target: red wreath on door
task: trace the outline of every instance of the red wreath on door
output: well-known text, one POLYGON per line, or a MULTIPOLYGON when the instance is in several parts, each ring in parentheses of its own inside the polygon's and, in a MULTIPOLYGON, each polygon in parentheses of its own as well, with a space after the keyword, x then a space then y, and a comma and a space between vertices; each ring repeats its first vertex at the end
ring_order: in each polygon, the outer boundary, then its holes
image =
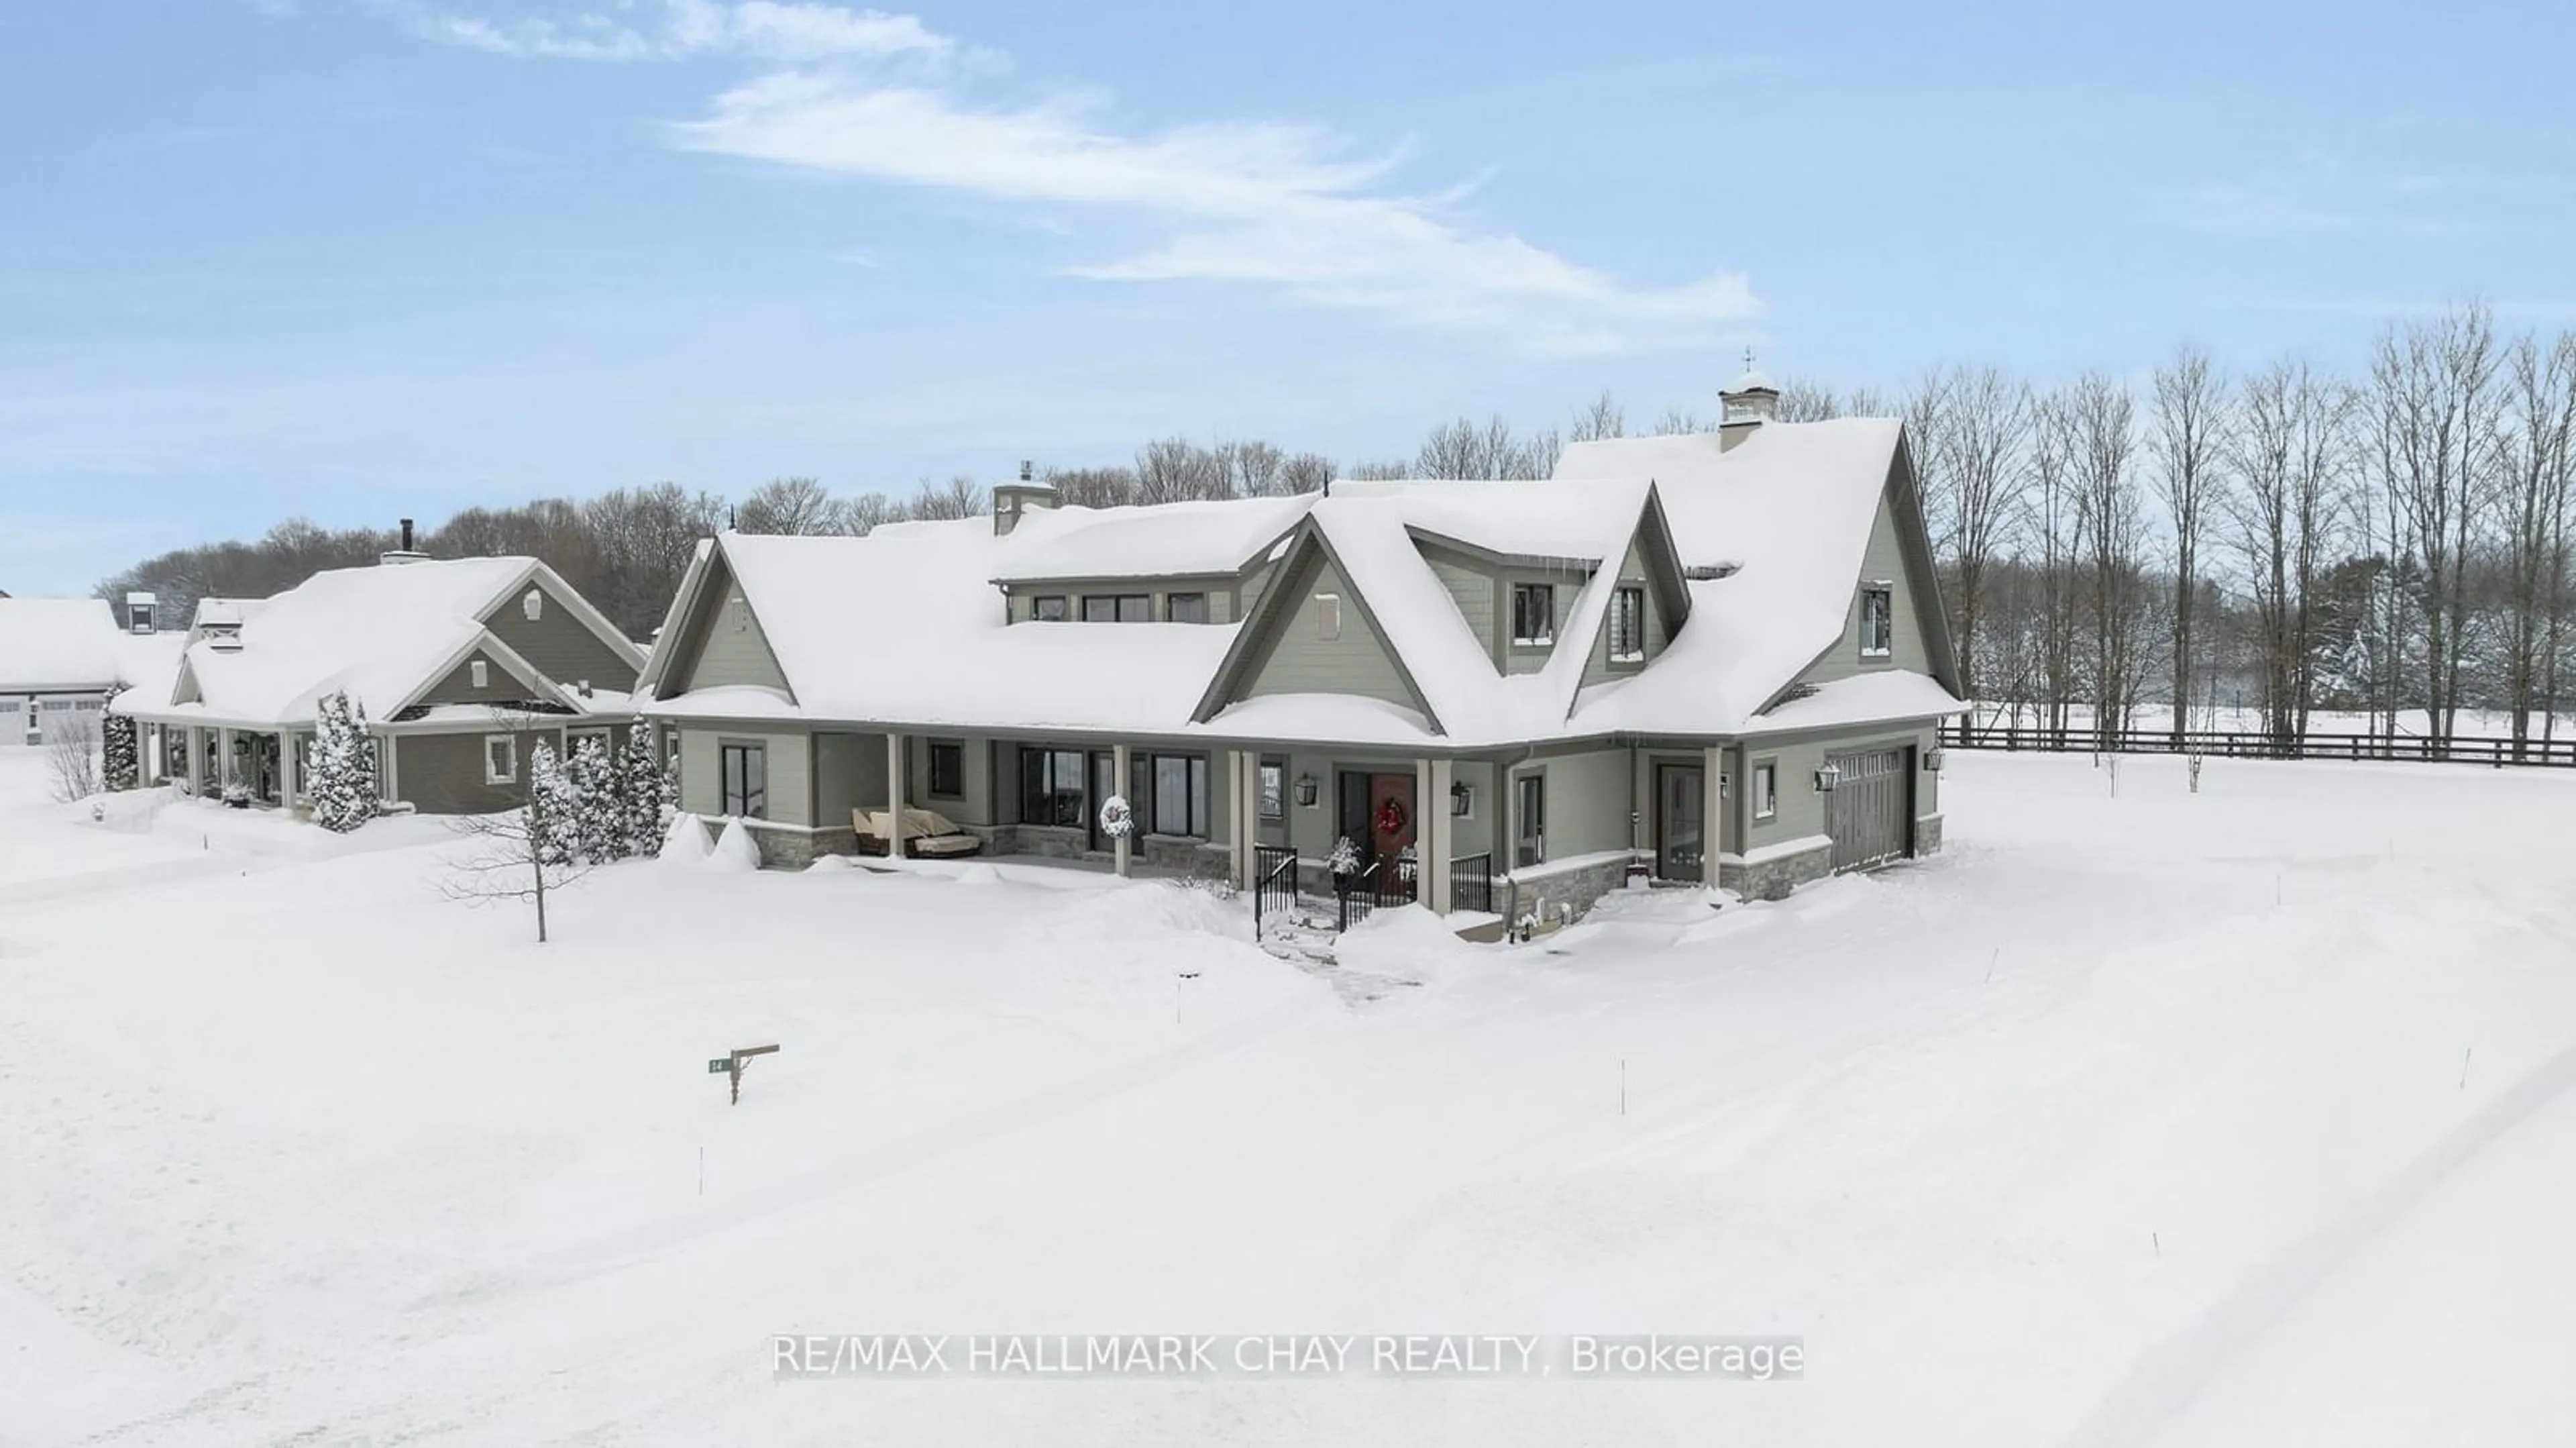
POLYGON ((1377 831, 1382 834, 1392 835, 1401 833, 1407 822, 1407 815, 1400 801, 1392 795, 1381 802, 1375 821, 1377 831))

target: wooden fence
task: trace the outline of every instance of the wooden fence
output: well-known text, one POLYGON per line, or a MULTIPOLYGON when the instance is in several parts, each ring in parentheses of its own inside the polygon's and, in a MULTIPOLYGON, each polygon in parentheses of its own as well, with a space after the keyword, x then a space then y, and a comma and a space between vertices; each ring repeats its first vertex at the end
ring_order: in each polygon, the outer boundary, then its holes
POLYGON ((2285 739, 2261 732, 2186 731, 2178 738, 2168 730, 2111 730, 1973 723, 1961 718, 1944 727, 1940 737, 1947 747, 2045 752, 2198 754, 2235 758, 2427 761, 2505 766, 2576 767, 2576 738, 2526 740, 2518 746, 2510 738, 2458 737, 2447 739, 2410 735, 2313 734, 2285 739))

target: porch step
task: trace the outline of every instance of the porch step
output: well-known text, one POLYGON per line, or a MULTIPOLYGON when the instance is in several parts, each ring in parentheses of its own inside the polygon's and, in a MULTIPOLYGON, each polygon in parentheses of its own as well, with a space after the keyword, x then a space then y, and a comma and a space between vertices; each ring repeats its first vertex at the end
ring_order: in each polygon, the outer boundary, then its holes
POLYGON ((1281 912, 1263 922, 1261 949, 1305 972, 1328 979, 1346 1004, 1357 1005, 1380 999, 1399 990, 1420 984, 1416 981, 1342 969, 1333 950, 1336 935, 1331 918, 1281 912))

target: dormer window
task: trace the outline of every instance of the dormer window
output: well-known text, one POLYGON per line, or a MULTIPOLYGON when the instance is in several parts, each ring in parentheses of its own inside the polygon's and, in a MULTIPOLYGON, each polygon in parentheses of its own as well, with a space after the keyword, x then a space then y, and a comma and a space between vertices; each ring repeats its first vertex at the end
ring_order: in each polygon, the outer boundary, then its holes
POLYGON ((1545 583, 1520 583, 1512 586, 1512 642, 1517 646, 1543 646, 1552 642, 1554 617, 1553 606, 1553 586, 1545 583))
POLYGON ((1892 645, 1892 586, 1886 583, 1873 583, 1864 588, 1861 595, 1859 619, 1859 647, 1862 658, 1884 659, 1890 657, 1892 645))
POLYGON ((1643 662, 1646 650, 1645 636, 1646 630, 1645 596, 1643 587, 1638 585, 1620 585, 1612 596, 1609 620, 1608 650, 1611 661, 1626 663, 1643 662))

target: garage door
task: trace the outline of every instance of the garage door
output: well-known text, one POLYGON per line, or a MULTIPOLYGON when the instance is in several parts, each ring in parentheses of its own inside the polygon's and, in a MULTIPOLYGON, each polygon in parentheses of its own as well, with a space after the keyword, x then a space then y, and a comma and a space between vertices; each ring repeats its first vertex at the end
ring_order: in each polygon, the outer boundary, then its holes
POLYGON ((1840 773, 1836 788, 1827 796, 1826 827, 1833 844, 1831 859, 1834 871, 1858 869, 1911 853, 1912 798, 1911 747, 1898 748, 1827 756, 1840 773))

